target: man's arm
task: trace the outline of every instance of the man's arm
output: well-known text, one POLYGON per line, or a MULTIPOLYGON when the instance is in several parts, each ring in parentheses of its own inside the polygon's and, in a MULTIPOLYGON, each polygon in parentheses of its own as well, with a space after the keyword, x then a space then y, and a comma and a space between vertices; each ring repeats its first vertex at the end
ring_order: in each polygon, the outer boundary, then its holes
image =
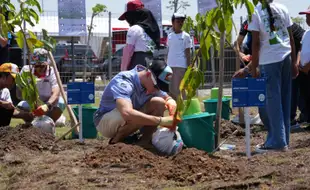
POLYGON ((134 109, 133 109, 132 105, 128 100, 119 98, 121 99, 117 99, 116 102, 117 108, 121 114, 123 118, 128 124, 132 124, 144 126, 155 126, 160 124, 161 118, 159 117, 148 115, 134 109))
POLYGON ((258 68, 259 62, 259 58, 260 46, 260 42, 259 31, 252 31, 252 63, 249 68, 250 72, 252 71, 256 71, 257 66, 258 68))
POLYGON ((60 90, 59 86, 56 86, 52 88, 52 94, 47 103, 51 105, 54 105, 58 102, 60 94, 60 90))
POLYGON ((286 28, 288 29, 290 39, 291 51, 291 60, 293 65, 297 65, 298 63, 297 64, 296 54, 296 50, 295 43, 291 27, 286 28))
POLYGON ((22 119, 27 122, 31 122, 34 118, 34 115, 32 113, 21 110, 15 108, 13 114, 13 116, 11 117, 15 118, 22 119))
POLYGON ((240 58, 242 58, 242 57, 246 55, 240 51, 242 50, 240 48, 244 40, 244 37, 246 37, 239 34, 237 40, 234 44, 234 48, 237 53, 238 53, 240 58))
POLYGON ((191 63, 191 53, 190 48, 186 48, 185 51, 185 53, 187 64, 188 67, 191 63))

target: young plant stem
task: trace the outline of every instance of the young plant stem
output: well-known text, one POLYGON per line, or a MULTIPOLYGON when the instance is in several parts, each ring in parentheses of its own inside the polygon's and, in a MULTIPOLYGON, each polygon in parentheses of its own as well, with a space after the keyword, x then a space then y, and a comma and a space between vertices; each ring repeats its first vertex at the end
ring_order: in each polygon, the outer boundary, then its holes
MULTIPOLYGON (((200 47, 192 62, 189 66, 189 67, 193 68, 195 65, 196 60, 197 62, 198 57, 200 57, 201 53, 201 49, 200 47)), ((174 117, 174 123, 173 125, 175 128, 178 121, 177 117, 179 113, 179 111, 177 110, 179 110, 181 105, 179 104, 177 104, 177 108, 175 113, 173 117, 174 117)), ((207 32, 206 36, 204 36, 203 40, 205 40, 209 34, 211 30, 210 27, 207 32)), ((180 94, 178 96, 178 100, 181 96, 182 98, 182 91, 185 89, 181 89, 180 94)), ((191 101, 191 99, 186 100, 189 101, 191 101)), ((183 105, 183 102, 182 103, 183 105)))
POLYGON ((83 82, 87 81, 86 80, 87 65, 88 57, 89 46, 91 34, 93 26, 93 20, 95 16, 95 14, 93 13, 91 18, 91 22, 89 27, 88 29, 88 33, 87 44, 85 56, 84 61, 83 76, 83 82))

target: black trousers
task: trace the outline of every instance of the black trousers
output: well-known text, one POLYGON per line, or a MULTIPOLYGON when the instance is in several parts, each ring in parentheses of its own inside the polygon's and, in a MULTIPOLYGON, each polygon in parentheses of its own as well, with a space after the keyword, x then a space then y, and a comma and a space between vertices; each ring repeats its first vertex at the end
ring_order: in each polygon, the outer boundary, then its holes
POLYGON ((128 70, 130 70, 134 68, 136 68, 134 67, 138 65, 142 65, 146 67, 147 67, 146 58, 152 59, 153 55, 151 53, 141 52, 134 52, 133 56, 132 57, 129 65, 128 70))
POLYGON ((303 106, 301 106, 301 114, 303 114, 304 118, 305 121, 310 122, 310 73, 306 74, 302 72, 301 71, 298 78, 298 82, 300 86, 300 90, 299 88, 300 93, 299 100, 302 99, 301 101, 305 101, 304 102, 303 106))
POLYGON ((1 117, 0 122, 0 127, 6 126, 10 125, 11 119, 13 115, 14 111, 15 110, 10 110, 0 107, 0 113, 1 117))

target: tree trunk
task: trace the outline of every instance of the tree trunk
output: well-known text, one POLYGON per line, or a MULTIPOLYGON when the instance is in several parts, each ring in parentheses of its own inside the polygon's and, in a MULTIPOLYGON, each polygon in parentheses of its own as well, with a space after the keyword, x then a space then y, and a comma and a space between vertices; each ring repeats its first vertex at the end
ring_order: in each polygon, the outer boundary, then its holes
POLYGON ((215 147, 218 147, 220 140, 220 130, 222 114, 222 103, 223 89, 224 71, 224 54, 225 36, 225 32, 221 33, 220 45, 220 49, 219 66, 219 85, 218 98, 217 109, 215 127, 216 134, 215 143, 215 147))
POLYGON ((88 57, 89 46, 91 34, 93 23, 94 15, 92 15, 91 20, 90 27, 88 31, 87 45, 86 50, 84 61, 83 76, 83 82, 87 81, 86 80, 87 65, 88 57))
POLYGON ((175 0, 173 1, 174 3, 174 12, 175 14, 178 10, 178 1, 180 0, 175 0))

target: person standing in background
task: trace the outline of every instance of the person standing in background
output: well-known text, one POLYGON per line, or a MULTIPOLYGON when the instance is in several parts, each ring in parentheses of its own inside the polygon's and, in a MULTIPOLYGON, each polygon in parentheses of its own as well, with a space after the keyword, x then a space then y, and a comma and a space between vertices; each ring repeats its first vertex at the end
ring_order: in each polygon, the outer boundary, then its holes
MULTIPOLYGON (((299 54, 298 58, 300 58, 300 63, 299 67, 301 72, 300 73, 300 92, 305 98, 305 108, 307 115, 304 119, 305 119, 309 126, 310 120, 310 87, 309 85, 310 81, 310 77, 309 73, 310 69, 310 30, 307 30, 304 34, 302 38, 301 45, 301 50, 299 54)), ((305 15, 306 15, 306 22, 309 27, 310 25, 310 6, 309 6, 307 11, 301 12, 298 14, 305 15)))
POLYGON ((154 49, 160 47, 160 30, 158 24, 150 10, 144 8, 144 4, 139 0, 135 0, 127 2, 127 11, 118 18, 122 21, 125 20, 129 23, 130 27, 127 33, 126 41, 126 45, 123 50, 123 55, 121 65, 121 71, 130 70, 134 68, 137 64, 147 67, 145 58, 152 58, 154 49))
POLYGON ((168 36, 167 43, 168 49, 167 64, 171 67, 173 71, 173 75, 171 81, 169 89, 170 95, 176 100, 180 93, 179 89, 180 83, 183 78, 188 66, 191 64, 191 56, 190 58, 192 44, 190 35, 184 31, 182 29, 186 17, 184 14, 174 13, 172 17, 172 24, 173 30, 168 36))
POLYGON ((265 114, 260 116, 265 126, 267 126, 267 137, 265 142, 256 146, 256 152, 261 153, 271 150, 285 151, 289 148, 290 137, 291 86, 292 78, 296 78, 299 72, 297 63, 294 40, 292 32, 292 26, 293 24, 286 7, 281 4, 273 2, 273 0, 260 0, 260 4, 257 5, 253 14, 251 23, 249 25, 249 29, 252 33, 252 62, 251 67, 245 67, 247 71, 253 76, 257 76, 257 71, 256 69, 259 65, 261 76, 266 78, 266 99, 265 114))
MULTIPOLYGON (((301 93, 301 86, 303 78, 304 73, 300 72, 297 78, 296 79, 292 79, 292 83, 291 104, 291 125, 293 126, 299 123, 305 122, 308 114, 305 108, 305 101, 306 95, 305 97, 303 93, 301 93), (296 118, 297 107, 298 107, 301 113, 300 112, 299 118, 296 118)), ((294 22, 291 28, 294 39, 296 52, 296 57, 301 49, 301 44, 302 36, 304 35, 305 31, 302 27, 295 23, 294 22)), ((299 64, 299 61, 296 63, 299 64)))

